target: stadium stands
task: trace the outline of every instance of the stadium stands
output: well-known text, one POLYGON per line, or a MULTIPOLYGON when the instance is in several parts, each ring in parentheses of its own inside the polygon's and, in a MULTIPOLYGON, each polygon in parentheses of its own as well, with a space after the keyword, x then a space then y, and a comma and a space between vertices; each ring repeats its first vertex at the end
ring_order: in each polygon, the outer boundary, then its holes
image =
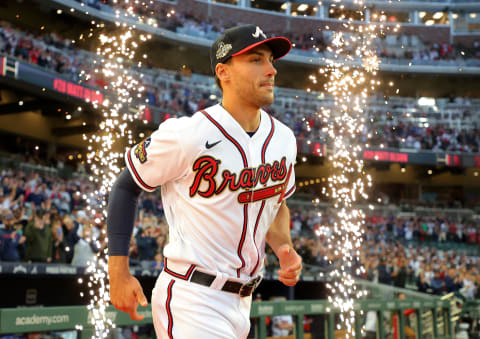
MULTIPOLYGON (((411 27, 406 25, 399 34, 395 33, 391 30, 384 36, 379 37, 373 41, 379 57, 385 59, 384 63, 395 63, 419 65, 455 65, 480 66, 480 45, 476 44, 465 45, 461 44, 452 45, 448 38, 449 30, 423 26, 411 27)), ((177 7, 169 6, 159 2, 154 4, 148 11, 143 11, 140 7, 138 13, 144 22, 184 35, 214 40, 233 22, 242 22, 243 18, 236 18, 244 9, 237 8, 233 10, 227 7, 216 6, 215 10, 223 13, 216 17, 229 18, 226 22, 212 20, 205 12, 206 8, 200 3, 196 2, 192 3, 196 10, 186 4, 178 5, 176 10, 168 9, 177 7)), ((306 56, 329 57, 333 56, 325 49, 332 37, 332 31, 345 30, 339 22, 331 21, 312 20, 304 17, 296 17, 291 20, 302 21, 302 24, 291 24, 291 31, 285 32, 286 25, 281 23, 284 18, 279 19, 278 15, 270 14, 266 11, 257 17, 256 12, 250 11, 252 15, 251 20, 260 24, 267 30, 269 34, 287 36, 295 44, 292 53, 306 56), (264 21, 267 16, 272 16, 272 22, 264 21)), ((118 8, 123 9, 127 8, 128 4, 119 4, 111 3, 110 6, 96 2, 93 6, 98 9, 111 12, 118 8)), ((352 52, 346 49, 345 53, 352 52)), ((347 36, 352 34, 347 32, 347 36)))
MULTIPOLYGON (((477 153, 480 145, 480 117, 480 100, 465 98, 422 99, 394 97, 387 100, 382 95, 371 97, 367 110, 368 118, 362 141, 373 146, 389 148, 477 153), (372 139, 368 139, 368 134, 372 134, 372 139)), ((74 48, 69 40, 63 39, 54 34, 45 35, 39 39, 31 34, 27 34, 11 27, 8 23, 0 23, 0 52, 67 76, 74 81, 78 81, 80 71, 85 70, 91 75, 86 84, 102 89, 105 83, 101 76, 92 71, 91 61, 98 58, 95 54, 74 48)), ((214 84, 213 78, 196 74, 186 76, 179 73, 160 69, 138 69, 133 72, 144 84, 149 105, 156 107, 163 112, 162 120, 172 116, 189 115, 215 102, 221 94, 214 84)), ((318 93, 284 88, 277 88, 277 101, 269 108, 270 113, 278 117, 292 127, 299 140, 307 139, 313 142, 329 143, 324 127, 317 115, 321 106, 335 110, 333 100, 318 93)))
MULTIPOLYGON (((0 239, 0 262, 68 263, 84 266, 89 258, 79 258, 79 254, 95 253, 105 247, 105 226, 87 207, 84 198, 95 190, 95 186, 80 174, 75 178, 63 179, 58 176, 58 168, 49 167, 37 168, 20 163, 19 169, 3 168, 0 173, 0 202, 1 212, 0 239)), ((480 222, 471 219, 465 220, 446 216, 439 210, 438 214, 428 217, 420 216, 402 217, 400 213, 385 215, 370 212, 366 220, 366 228, 359 262, 351 271, 361 263, 367 271, 359 277, 366 279, 403 288, 408 287, 424 292, 439 294, 458 292, 466 298, 479 298, 480 273, 478 267, 480 260, 480 222)), ((314 209, 294 201, 291 205, 292 215, 291 228, 295 246, 306 264, 305 275, 327 272, 339 261, 333 253, 326 250, 335 211, 328 207, 314 209)), ((158 269, 163 267, 162 250, 168 239, 168 229, 164 218, 161 200, 158 193, 142 194, 139 206, 139 214, 130 248, 131 264, 146 269, 158 269)), ((267 274, 273 274, 276 266, 275 255, 267 248, 267 274)), ((89 200, 94 204, 95 198, 89 200)))

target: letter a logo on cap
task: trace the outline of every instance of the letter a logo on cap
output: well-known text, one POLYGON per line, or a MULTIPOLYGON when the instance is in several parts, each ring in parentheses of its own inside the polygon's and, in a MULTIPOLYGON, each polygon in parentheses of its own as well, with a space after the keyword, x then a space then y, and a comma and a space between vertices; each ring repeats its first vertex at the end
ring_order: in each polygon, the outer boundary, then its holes
POLYGON ((257 25, 256 27, 256 31, 251 35, 255 38, 259 38, 260 35, 262 35, 264 39, 267 39, 266 35, 263 32, 257 25))

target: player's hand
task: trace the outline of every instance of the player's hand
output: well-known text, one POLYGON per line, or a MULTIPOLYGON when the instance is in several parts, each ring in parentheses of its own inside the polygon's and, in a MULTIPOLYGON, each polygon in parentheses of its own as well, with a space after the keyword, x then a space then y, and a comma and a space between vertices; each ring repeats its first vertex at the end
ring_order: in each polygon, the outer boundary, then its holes
POLYGON ((144 316, 137 313, 137 309, 139 304, 145 308, 148 304, 148 303, 141 286, 138 280, 130 274, 128 267, 128 257, 112 256, 109 259, 110 298, 112 303, 116 309, 129 314, 132 320, 143 320, 144 316))
POLYGON ((302 259, 292 247, 287 244, 283 244, 278 250, 278 257, 280 265, 280 269, 278 272, 279 276, 279 280, 283 283, 288 286, 294 286, 299 280, 302 269, 302 259))

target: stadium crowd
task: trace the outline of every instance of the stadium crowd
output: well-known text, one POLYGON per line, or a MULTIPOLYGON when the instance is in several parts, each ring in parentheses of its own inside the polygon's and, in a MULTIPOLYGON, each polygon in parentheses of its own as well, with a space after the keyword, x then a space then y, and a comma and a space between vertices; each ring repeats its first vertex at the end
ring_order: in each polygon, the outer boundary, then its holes
POLYGON ((82 59, 79 55, 79 51, 75 49, 70 40, 61 38, 60 36, 52 32, 47 34, 37 35, 26 33, 13 28, 10 22, 0 21, 0 53, 14 56, 21 60, 28 62, 58 73, 68 74, 76 78, 82 69, 87 69, 87 64, 82 63, 82 59))
MULTIPOLYGON (((398 118, 398 123, 394 123, 378 124, 374 123, 367 125, 360 136, 361 142, 367 145, 381 147, 399 149, 397 148, 412 149, 419 151, 425 150, 478 153, 480 144, 480 130, 475 126, 468 130, 464 130, 452 127, 448 127, 440 123, 421 127, 413 122, 405 118, 405 122, 398 118)), ((317 140, 328 143, 329 139, 328 134, 326 130, 327 124, 319 119, 315 114, 302 114, 302 110, 292 107, 288 107, 280 115, 278 110, 270 110, 270 113, 289 125, 293 130, 297 138, 301 140, 305 138, 312 140, 317 140)), ((386 116, 387 112, 376 112, 374 116, 369 114, 369 120, 373 121, 380 115, 385 114, 386 116)), ((435 122, 432 118, 431 122, 435 122)))
POLYGON ((418 127, 411 123, 400 123, 391 127, 387 125, 378 127, 373 134, 373 138, 368 142, 374 145, 383 145, 390 148, 404 148, 422 150, 465 152, 478 153, 480 142, 480 134, 478 129, 474 129, 469 131, 462 131, 455 128, 450 128, 440 125, 429 127, 418 127))
MULTIPOLYGON (((399 218, 392 216, 386 217, 375 215, 366 218, 363 241, 358 262, 354 263, 353 274, 361 278, 398 287, 415 287, 418 291, 440 295, 452 292, 458 293, 465 298, 480 298, 480 271, 478 267, 480 257, 467 255, 462 250, 440 250, 435 245, 442 243, 453 245, 480 245, 480 226, 477 221, 459 222, 443 216, 399 218), (357 273, 356 269, 364 266, 364 273, 357 273)), ((343 263, 343 253, 336 254, 328 249, 328 239, 333 235, 330 227, 333 223, 334 214, 328 210, 321 213, 303 208, 293 207, 292 212, 292 222, 291 227, 295 245, 307 265, 314 271, 327 271, 335 265, 343 263)), ((274 261, 274 256, 269 252, 266 258, 274 261)), ((267 266, 267 271, 276 265, 267 266)))
MULTIPOLYGON (((461 60, 472 59, 480 60, 480 44, 476 41, 471 46, 455 45, 444 43, 423 43, 419 37, 408 34, 396 34, 394 39, 387 39, 382 35, 374 41, 377 55, 386 59, 404 59, 416 64, 431 64, 439 61, 448 62, 456 66, 461 60)), ((214 40, 227 28, 241 23, 230 22, 227 18, 217 18, 204 21, 195 16, 195 13, 184 13, 166 10, 163 5, 151 2, 150 6, 137 6, 135 11, 138 15, 153 19, 156 26, 175 32, 184 33, 214 40)), ((322 30, 314 36, 310 31, 303 34, 293 34, 289 32, 281 31, 268 33, 275 36, 285 36, 291 40, 294 45, 294 52, 302 52, 319 53, 323 55, 328 55, 327 47, 332 39, 332 31, 322 30)), ((102 6, 98 0, 91 0, 89 5, 101 10, 112 10, 112 7, 125 10, 132 5, 108 1, 102 6)), ((343 53, 349 53, 348 46, 343 53)))
MULTIPOLYGON (((395 124, 391 122, 379 124, 377 122, 386 116, 391 107, 386 105, 380 111, 371 112, 368 120, 372 123, 363 131, 362 142, 375 146, 441 151, 478 152, 480 143, 480 132, 477 126, 467 131, 456 128, 450 128, 434 121, 428 126, 421 127, 405 118, 404 122, 400 116, 395 124), (371 138, 366 137, 371 133, 371 138)), ((52 33, 39 37, 16 30, 7 23, 0 21, 0 53, 12 55, 20 59, 56 72, 65 74, 77 81, 80 70, 89 69, 87 58, 82 56, 80 51, 72 47, 71 42, 52 33)), ((205 85, 192 83, 187 77, 179 73, 172 75, 169 71, 154 69, 144 74, 143 80, 149 104, 164 112, 164 118, 186 115, 190 115, 197 111, 215 103, 220 93, 205 85)), ((293 128, 296 136, 301 140, 306 139, 328 142, 327 134, 324 130, 325 124, 314 114, 319 108, 299 100, 293 103, 275 104, 268 108, 269 112, 293 128)), ((105 85, 105 79, 93 73, 87 84, 101 88, 105 85)), ((472 115, 473 107, 464 109, 463 116, 467 117, 472 115)), ((421 113, 423 108, 413 107, 421 113)))
MULTIPOLYGON (((0 172, 0 261, 11 262, 23 261, 45 263, 59 263, 86 266, 98 252, 105 248, 105 225, 100 216, 88 207, 97 207, 103 197, 91 196, 96 187, 86 179, 63 179, 53 174, 42 174, 38 171, 25 171, 21 169, 5 169, 0 172)), ((366 271, 359 277, 400 287, 415 285, 419 291, 440 294, 448 292, 458 292, 467 298, 480 297, 480 287, 479 257, 470 256, 454 251, 443 251, 435 248, 432 244, 446 242, 453 244, 480 244, 480 225, 471 221, 461 222, 440 216, 402 218, 374 215, 367 218, 360 255, 360 262, 355 263, 356 269, 362 264, 366 271)), ((321 271, 328 271, 337 263, 341 262, 341 254, 337 255, 327 249, 335 212, 328 209, 322 212, 291 203, 291 230, 295 248, 301 255, 306 266, 305 274, 315 274, 321 271)), ((153 193, 143 193, 140 198, 138 215, 130 245, 130 263, 144 268, 163 268, 162 249, 168 241, 168 227, 164 218, 162 203, 158 191, 153 193)), ((268 247, 266 253, 266 272, 274 273, 278 264, 275 256, 268 247)))

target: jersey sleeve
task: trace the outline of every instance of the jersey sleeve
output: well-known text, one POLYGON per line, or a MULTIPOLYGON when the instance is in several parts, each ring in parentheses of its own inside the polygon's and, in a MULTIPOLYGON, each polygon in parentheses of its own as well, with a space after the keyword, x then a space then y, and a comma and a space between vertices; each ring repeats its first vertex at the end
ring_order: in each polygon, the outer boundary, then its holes
POLYGON ((126 165, 137 185, 147 192, 152 192, 158 187, 167 182, 176 180, 184 175, 188 167, 185 152, 178 134, 178 127, 181 122, 180 119, 169 119, 160 125, 158 129, 149 137, 133 147, 126 151, 125 156, 126 165))
POLYGON ((284 201, 293 195, 296 189, 295 178, 295 170, 294 170, 296 159, 297 153, 297 149, 295 137, 292 132, 291 134, 291 141, 290 143, 288 161, 289 165, 289 169, 291 164, 291 172, 289 177, 288 178, 287 188, 286 189, 283 198, 284 201))

